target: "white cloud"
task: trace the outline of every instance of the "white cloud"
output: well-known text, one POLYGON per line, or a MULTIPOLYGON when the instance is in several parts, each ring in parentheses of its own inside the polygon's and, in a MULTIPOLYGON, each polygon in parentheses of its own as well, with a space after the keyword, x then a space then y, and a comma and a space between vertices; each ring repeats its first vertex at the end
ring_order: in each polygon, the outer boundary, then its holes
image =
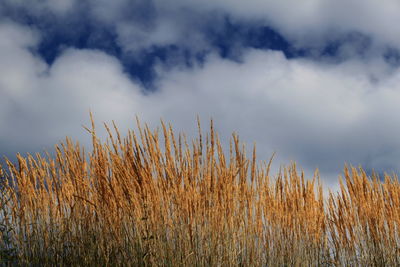
POLYGON ((400 74, 375 73, 373 67, 369 70, 365 65, 382 65, 382 62, 364 62, 350 61, 336 66, 319 64, 304 60, 287 60, 280 52, 251 51, 245 56, 243 65, 215 57, 208 60, 204 68, 189 72, 172 71, 161 84, 161 90, 153 97, 156 104, 169 120, 187 123, 193 118, 194 114, 201 114, 206 118, 210 116, 215 118, 217 126, 226 134, 234 130, 239 132, 249 144, 256 139, 261 154, 265 158, 276 150, 282 161, 295 160, 308 170, 319 167, 325 175, 339 171, 344 162, 356 164, 368 164, 367 168, 381 169, 382 163, 387 168, 395 168, 400 154, 400 144, 397 137, 400 133, 400 127, 396 126, 396 116, 400 111, 397 104, 400 100, 400 88, 397 81, 400 74), (379 77, 378 81, 369 79, 372 74, 379 77))
POLYGON ((329 40, 341 38, 351 33, 357 32, 372 38, 372 45, 380 49, 387 46, 391 46, 400 49, 400 29, 395 26, 400 24, 400 3, 396 0, 338 0, 334 1, 320 0, 304 0, 300 2, 293 0, 250 0, 246 1, 236 0, 156 0, 152 1, 142 0, 131 1, 127 0, 91 0, 78 2, 74 0, 59 0, 31 1, 29 5, 20 0, 4 0, 5 5, 24 9, 28 14, 34 14, 39 18, 53 12, 56 17, 62 15, 66 19, 84 14, 95 25, 110 25, 117 30, 119 44, 128 51, 134 51, 154 45, 184 44, 188 47, 196 48, 205 46, 209 40, 201 31, 203 26, 211 24, 214 28, 218 28, 216 17, 222 14, 228 14, 233 22, 249 22, 259 26, 272 26, 286 38, 300 46, 314 47, 319 48, 324 47, 329 40))
POLYGON ((98 51, 80 50, 67 50, 56 60, 52 66, 48 66, 28 50, 26 46, 34 46, 36 42, 35 34, 26 28, 11 24, 1 24, 0 29, 0 40, 5 40, 0 45, 0 56, 2 60, 0 64, 0 115, 0 144, 4 153, 23 151, 41 150, 46 147, 57 142, 67 135, 82 138, 85 134, 81 125, 88 122, 89 108, 93 111, 100 120, 116 120, 125 123, 129 120, 133 120, 134 114, 140 110, 143 103, 139 87, 131 82, 116 59, 98 51))
POLYGON ((123 129, 133 126, 134 115, 138 114, 143 120, 155 127, 161 117, 171 122, 179 130, 195 132, 195 118, 198 113, 205 122, 212 116, 226 145, 231 132, 236 130, 249 145, 257 141, 260 158, 267 159, 275 150, 278 154, 277 164, 296 159, 310 174, 315 167, 320 167, 323 176, 332 177, 340 171, 345 161, 356 164, 361 163, 380 170, 393 168, 397 170, 397 162, 400 156, 399 128, 397 116, 400 111, 400 71, 391 69, 378 58, 366 61, 350 60, 337 65, 319 63, 303 59, 288 60, 280 52, 248 50, 240 64, 214 56, 207 57, 205 64, 189 70, 185 69, 162 70, 158 91, 145 95, 141 93, 142 88, 129 79, 117 59, 99 51, 66 49, 50 67, 27 48, 36 46, 39 37, 31 29, 8 23, 1 23, 0 28, 0 139, 1 153, 13 153, 17 151, 39 151, 44 147, 49 147, 67 135, 83 140, 89 138, 80 124, 88 124, 88 112, 91 108, 99 122, 115 119, 123 129))
MULTIPOLYGON (((308 44, 312 41, 324 41, 333 35, 347 33, 356 31, 375 37, 379 43, 383 43, 395 46, 400 49, 400 32, 399 28, 394 26, 400 24, 400 3, 396 0, 386 0, 382 1, 368 0, 339 0, 335 1, 317 0, 307 0, 303 1, 289 0, 283 0, 279 1, 271 0, 251 0, 247 1, 233 0, 175 0, 176 5, 188 7, 206 12, 213 10, 219 10, 232 15, 237 18, 256 21, 264 21, 265 24, 274 26, 288 38, 303 44, 308 44)), ((158 0, 158 5, 171 5, 170 1, 167 2, 158 0)))
MULTIPOLYGON (((90 11, 96 19, 116 26, 120 45, 127 50, 133 51, 153 45, 183 44, 194 49, 207 47, 207 37, 201 31, 202 25, 213 24, 214 29, 219 27, 217 17, 222 14, 229 14, 232 21, 240 23, 249 22, 259 26, 271 26, 293 43, 300 46, 320 48, 325 46, 330 40, 341 39, 351 33, 360 33, 364 36, 371 37, 372 51, 370 56, 380 56, 384 47, 389 46, 400 49, 400 29, 394 25, 400 25, 400 3, 396 0, 340 0, 336 1, 316 0, 305 0, 300 2, 293 0, 251 0, 247 1, 235 0, 203 0, 137 1, 131 2, 126 0, 110 1, 90 1, 90 11)), ((344 48, 347 52, 345 56, 350 58, 355 54, 351 47, 344 48)))

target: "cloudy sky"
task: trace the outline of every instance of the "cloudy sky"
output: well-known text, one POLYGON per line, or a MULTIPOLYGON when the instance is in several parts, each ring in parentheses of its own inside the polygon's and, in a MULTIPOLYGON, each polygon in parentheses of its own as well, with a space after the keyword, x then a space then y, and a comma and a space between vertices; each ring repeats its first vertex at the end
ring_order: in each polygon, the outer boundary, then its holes
POLYGON ((326 181, 338 176, 345 162, 382 172, 400 171, 400 27, 400 3, 396 0, 306 0, 302 1, 282 0, 74 0, 0 0, 0 154, 12 157, 17 152, 35 152, 50 149, 67 135, 86 143, 91 140, 81 125, 88 125, 89 109, 93 112, 98 122, 115 120, 122 129, 133 128, 135 114, 155 128, 161 118, 172 123, 178 131, 195 132, 197 114, 205 127, 212 116, 224 143, 228 142, 231 132, 236 131, 249 146, 256 141, 259 158, 267 160, 273 152, 277 153, 276 165, 296 161, 307 173, 318 167, 326 181))

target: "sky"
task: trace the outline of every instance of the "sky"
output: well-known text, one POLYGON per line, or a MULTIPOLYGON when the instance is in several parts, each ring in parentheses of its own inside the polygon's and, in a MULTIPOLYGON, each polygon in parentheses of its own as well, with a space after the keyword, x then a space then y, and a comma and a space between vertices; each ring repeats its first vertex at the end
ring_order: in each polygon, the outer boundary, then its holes
POLYGON ((93 112, 97 123, 116 121, 122 132, 135 126, 135 115, 155 129, 162 119, 172 124, 176 130, 195 135, 197 114, 206 129, 211 117, 225 146, 234 130, 249 147, 256 141, 259 160, 268 160, 276 151, 275 167, 295 161, 310 177, 317 167, 324 182, 333 184, 346 163, 383 173, 399 171, 400 145, 400 27, 400 3, 396 0, 306 0, 302 1, 286 0, 162 0, 0 0, 0 154, 13 158, 16 153, 51 151, 54 145, 68 136, 90 146, 90 137, 81 125, 89 125, 89 111, 93 112))

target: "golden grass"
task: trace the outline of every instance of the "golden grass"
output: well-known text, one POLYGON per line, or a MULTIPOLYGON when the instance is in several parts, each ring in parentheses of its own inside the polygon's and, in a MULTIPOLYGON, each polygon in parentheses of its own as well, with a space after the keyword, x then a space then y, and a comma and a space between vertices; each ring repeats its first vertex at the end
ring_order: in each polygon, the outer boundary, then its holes
POLYGON ((0 259, 3 264, 24 265, 28 264, 67 266, 93 265, 108 266, 120 265, 143 266, 368 266, 400 266, 400 185, 397 177, 386 176, 383 182, 375 175, 370 179, 362 169, 346 167, 344 173, 345 183, 341 182, 341 191, 325 196, 317 173, 313 179, 306 179, 303 173, 298 172, 294 164, 275 175, 270 175, 270 163, 257 162, 255 147, 250 160, 246 156, 245 149, 235 134, 230 144, 230 154, 226 155, 212 126, 207 136, 202 136, 200 125, 198 138, 189 143, 183 135, 175 136, 173 130, 162 123, 162 139, 157 131, 152 131, 138 122, 138 132, 130 131, 123 139, 114 124, 112 130, 105 126, 109 133, 109 139, 103 144, 96 136, 94 125, 89 130, 93 138, 93 147, 90 153, 68 139, 56 148, 55 156, 17 156, 18 165, 7 160, 7 166, 0 167, 2 182, 2 195, 0 203, 0 259))

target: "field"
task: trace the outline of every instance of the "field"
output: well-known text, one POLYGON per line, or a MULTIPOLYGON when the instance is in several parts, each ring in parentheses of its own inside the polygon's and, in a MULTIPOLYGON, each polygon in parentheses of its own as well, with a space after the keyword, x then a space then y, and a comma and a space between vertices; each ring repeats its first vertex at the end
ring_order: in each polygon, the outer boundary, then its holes
POLYGON ((109 139, 101 142, 96 135, 94 122, 88 131, 92 134, 93 146, 88 153, 83 147, 69 139, 56 147, 54 155, 17 156, 17 163, 8 162, 0 170, 2 192, 0 202, 0 263, 4 265, 101 266, 355 266, 400 266, 400 183, 396 176, 377 177, 374 173, 371 178, 360 168, 345 166, 339 192, 324 195, 319 175, 307 179, 293 164, 274 174, 270 173, 271 160, 266 162, 257 160, 255 147, 249 158, 237 135, 233 135, 228 154, 224 151, 212 124, 207 134, 203 134, 199 123, 199 133, 196 139, 187 141, 184 135, 175 135, 171 127, 161 123, 160 132, 138 123, 138 131, 129 131, 123 138, 114 124, 112 129, 105 125, 109 133, 109 139))

